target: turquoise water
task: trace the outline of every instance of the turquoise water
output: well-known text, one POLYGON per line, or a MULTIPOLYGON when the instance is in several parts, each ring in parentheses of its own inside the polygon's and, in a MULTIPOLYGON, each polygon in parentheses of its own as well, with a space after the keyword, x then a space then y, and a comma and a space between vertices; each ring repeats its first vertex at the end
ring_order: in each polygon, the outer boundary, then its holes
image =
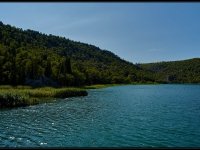
POLYGON ((129 85, 125 86, 118 86, 101 89, 89 90, 89 96, 64 99, 57 99, 52 102, 28 107, 2 110, 0 112, 0 147, 200 147, 200 85, 129 85))

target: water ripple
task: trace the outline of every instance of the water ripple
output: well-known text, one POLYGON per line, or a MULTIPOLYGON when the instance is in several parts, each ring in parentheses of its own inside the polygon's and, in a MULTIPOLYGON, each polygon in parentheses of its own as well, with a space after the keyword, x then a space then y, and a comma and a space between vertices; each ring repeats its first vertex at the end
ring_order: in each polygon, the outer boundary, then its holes
POLYGON ((160 85, 154 86, 148 85, 138 85, 136 86, 121 86, 95 90, 89 90, 89 95, 86 97, 77 97, 65 99, 59 99, 55 100, 50 103, 45 103, 33 106, 13 109, 5 109, 0 111, 0 146, 3 147, 85 147, 169 147, 200 147, 200 130, 199 126, 200 122, 200 86, 188 85, 160 85))

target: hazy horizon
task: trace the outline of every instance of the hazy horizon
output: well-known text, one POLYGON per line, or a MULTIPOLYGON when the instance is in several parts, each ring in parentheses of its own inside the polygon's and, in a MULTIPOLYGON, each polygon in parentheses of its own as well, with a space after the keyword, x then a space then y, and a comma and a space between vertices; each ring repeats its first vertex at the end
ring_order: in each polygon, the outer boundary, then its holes
POLYGON ((68 38, 71 40, 78 41, 94 45, 102 49, 109 50, 117 55, 121 58, 133 63, 150 63, 164 61, 172 61, 181 60, 200 57, 199 45, 200 37, 199 35, 200 31, 199 27, 200 25, 198 18, 200 14, 200 3, 29 3, 4 3, 0 3, 0 8, 2 11, 0 15, 0 20, 5 24, 9 24, 18 28, 35 30, 47 34, 51 34, 68 38))

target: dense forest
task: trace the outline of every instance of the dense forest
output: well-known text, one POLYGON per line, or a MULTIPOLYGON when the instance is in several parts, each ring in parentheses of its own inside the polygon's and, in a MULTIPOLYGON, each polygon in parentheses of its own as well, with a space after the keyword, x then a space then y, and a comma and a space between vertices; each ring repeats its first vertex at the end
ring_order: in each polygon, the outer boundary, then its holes
POLYGON ((0 22, 0 84, 21 85, 34 85, 39 86, 43 85, 56 86, 76 86, 96 84, 122 83, 143 82, 143 83, 150 82, 154 82, 154 75, 151 71, 147 71, 133 64, 122 59, 111 52, 106 50, 102 50, 95 46, 70 40, 63 37, 48 35, 32 30, 24 30, 10 25, 6 25, 0 22))
POLYGON ((0 22, 0 84, 3 85, 8 84, 13 85, 52 86, 77 86, 97 84, 129 83, 147 83, 151 82, 168 83, 200 83, 200 58, 182 61, 166 62, 143 64, 134 64, 124 60, 107 50, 103 50, 95 46, 89 44, 78 42, 58 36, 44 34, 37 31, 29 30, 31 29, 25 30, 10 25, 6 25, 0 22))
POLYGON ((144 69, 151 71, 155 74, 155 79, 157 82, 166 83, 200 83, 200 58, 195 58, 186 60, 179 61, 161 62, 155 63, 143 64, 137 65, 144 69))

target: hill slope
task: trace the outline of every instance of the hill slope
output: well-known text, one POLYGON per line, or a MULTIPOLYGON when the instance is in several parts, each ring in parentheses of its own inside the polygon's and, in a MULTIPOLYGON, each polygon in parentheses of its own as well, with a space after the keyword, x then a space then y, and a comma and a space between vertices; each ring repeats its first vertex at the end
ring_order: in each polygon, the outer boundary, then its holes
POLYGON ((200 58, 195 58, 191 59, 179 61, 163 62, 156 63, 142 64, 138 65, 142 68, 153 72, 156 76, 155 75, 155 80, 159 82, 174 83, 200 83, 200 58))
POLYGON ((122 59, 111 52, 106 50, 102 50, 95 46, 70 40, 63 37, 43 34, 39 32, 31 30, 24 30, 8 25, 6 25, 0 22, 0 84, 12 84, 16 85, 21 84, 50 85, 78 86, 82 85, 106 83, 120 83, 143 82, 154 81, 154 77, 152 73, 122 59))

